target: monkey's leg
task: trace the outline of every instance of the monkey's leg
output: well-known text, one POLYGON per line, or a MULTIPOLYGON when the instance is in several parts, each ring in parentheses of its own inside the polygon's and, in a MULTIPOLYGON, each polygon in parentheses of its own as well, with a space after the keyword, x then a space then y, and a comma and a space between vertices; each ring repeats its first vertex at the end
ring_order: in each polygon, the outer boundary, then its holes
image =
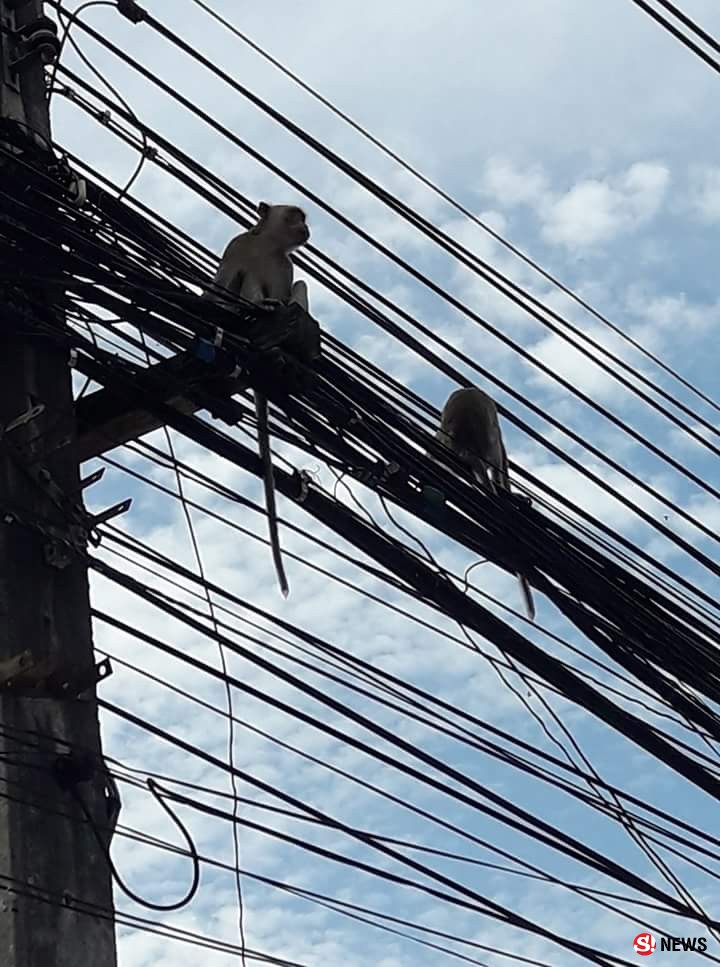
POLYGON ((234 288, 242 298, 254 304, 261 304, 264 299, 264 294, 262 284, 255 276, 248 272, 242 278, 239 290, 234 288))
POLYGON ((284 568, 278 532, 274 483, 268 423, 268 410, 267 397, 254 390, 255 405, 258 430, 258 445, 262 466, 264 491, 272 556, 280 588, 284 597, 288 597, 289 587, 284 568))
POLYGON ((297 281, 292 286, 290 301, 298 304, 307 312, 309 311, 308 306, 308 296, 306 283, 303 281, 297 281))
POLYGON ((536 612, 535 610, 534 601, 529 583, 524 575, 518 574, 516 576, 519 583, 527 616, 530 621, 534 621, 536 612))
POLYGON ((488 471, 486 463, 478 458, 473 465, 473 475, 482 488, 492 494, 496 494, 496 489, 488 471))

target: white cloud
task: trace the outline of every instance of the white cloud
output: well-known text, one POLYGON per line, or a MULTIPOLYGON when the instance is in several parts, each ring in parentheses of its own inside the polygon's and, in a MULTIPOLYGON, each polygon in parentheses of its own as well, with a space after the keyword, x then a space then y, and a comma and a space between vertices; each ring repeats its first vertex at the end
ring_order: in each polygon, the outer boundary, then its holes
MULTIPOLYGON (((676 236, 661 225, 670 173, 699 164, 696 190, 706 214, 713 212, 716 164, 707 137, 707 117, 717 98, 715 78, 626 3, 583 5, 571 0, 485 4, 462 0, 450 18, 445 5, 371 0, 361 6, 308 0, 300 17, 290 1, 247 7, 241 27, 473 209, 557 273, 619 315, 622 328, 687 364, 719 320, 701 287, 714 271, 713 255, 691 267, 680 291, 643 252, 676 250, 676 236), (600 249, 609 254, 601 272, 573 256, 600 249)), ((197 531, 208 576, 240 596, 412 682, 496 727, 558 752, 485 662, 437 632, 379 606, 296 562, 288 560, 292 597, 280 600, 266 546, 198 514, 197 531)), ((251 199, 296 200, 308 207, 314 242, 533 401, 710 521, 716 513, 708 503, 691 503, 676 476, 661 477, 616 430, 603 430, 565 395, 550 389, 493 338, 361 245, 317 207, 85 40, 75 36, 143 117, 251 199)), ((488 288, 438 252, 389 212, 166 44, 111 12, 93 7, 87 19, 246 140, 385 242, 427 267, 429 274, 595 396, 610 396, 611 383, 488 288)), ((393 165, 197 11, 158 3, 154 12, 234 75, 513 278, 585 326, 585 315, 393 165)), ((246 926, 250 945, 313 966, 431 967, 439 956, 265 889, 245 878, 246 926)), ((578 961, 543 942, 340 868, 243 828, 241 846, 244 867, 426 922, 564 967, 578 961)), ((235 747, 238 765, 352 824, 489 860, 494 855, 239 726, 235 747)), ((241 720, 448 820, 470 833, 552 867, 561 877, 583 879, 576 867, 284 713, 237 691, 234 711, 241 720)), ((312 667, 300 673, 313 683, 565 829, 579 829, 600 851, 647 873, 647 868, 614 828, 478 752, 325 680, 312 667)), ((440 867, 533 919, 631 957, 632 925, 544 886, 455 862, 440 867)), ((698 796, 643 757, 631 761, 627 744, 562 702, 563 715, 591 759, 622 785, 642 781, 642 796, 701 825, 708 813, 698 796)), ((226 721, 118 665, 102 694, 220 757, 226 756, 226 721)), ((321 323, 421 395, 440 403, 450 384, 311 282, 311 305, 321 323)), ((652 531, 606 493, 508 427, 511 456, 607 524, 645 545, 652 531)), ((227 789, 227 775, 103 714, 105 751, 137 766, 227 789)), ((187 189, 147 164, 139 195, 166 217, 219 250, 236 226, 187 189)), ((104 581, 93 581, 93 602, 218 668, 216 645, 104 581)), ((218 681, 98 623, 96 643, 223 709, 224 689, 218 681)), ((136 160, 95 124, 80 122, 78 109, 57 100, 54 111, 58 140, 122 183, 136 160)), ((142 496, 122 523, 174 559, 195 566, 179 508, 142 487, 142 496)), ((187 883, 188 862, 116 839, 113 856, 131 884, 156 896, 180 896, 187 883)), ((233 876, 206 870, 193 907, 170 916, 172 923, 237 942, 233 876)), ((282 546, 459 637, 461 629, 295 534, 283 531, 282 546)), ((236 964, 234 959, 123 930, 121 967, 236 964)), ((339 717, 236 655, 229 666, 241 681, 336 725, 339 717)), ((243 472, 182 442, 180 457, 255 500, 260 485, 243 472)), ((283 650, 271 660, 297 672, 295 645, 248 626, 240 605, 230 635, 264 656, 270 644, 283 650)), ((175 842, 178 833, 149 796, 129 791, 122 819, 175 842)), ((197 843, 210 855, 228 861, 233 850, 228 824, 183 810, 197 843)), ((473 557, 429 534, 429 528, 398 514, 445 565, 462 573, 473 557)), ((473 571, 473 583, 517 608, 515 579, 485 565, 473 571)), ((265 523, 239 506, 188 487, 188 493, 264 537, 265 523)), ((665 509, 595 461, 583 458, 589 468, 662 521, 665 509)), ((124 495, 127 480, 114 470, 92 492, 93 506, 103 507, 124 495)), ((280 512, 337 546, 337 539, 280 496, 280 512)), ((331 832, 301 834, 356 856, 364 852, 331 832)), ((555 632, 580 640, 542 599, 539 613, 555 632)), ((696 0, 697 15, 710 30, 720 25, 713 0, 696 0)), ((219 0, 213 7, 236 22, 237 3, 219 0)), ((643 424, 647 408, 628 402, 629 416, 643 424)), ((556 431, 545 431, 577 457, 583 454, 556 431)), ((373 500, 368 502, 381 527, 396 534, 373 500)), ((317 463, 279 446, 301 467, 317 463)), ((657 541, 657 554, 671 555, 667 541, 657 541)), ((293 822, 275 817, 273 827, 286 830, 293 822)), ((245 783, 240 794, 265 801, 245 783)), ((561 649, 530 631, 544 649, 561 649)))
POLYGON ((591 179, 578 182, 566 194, 542 205, 543 235, 550 242, 572 248, 587 248, 609 242, 622 234, 634 231, 657 214, 663 202, 670 179, 669 169, 661 163, 635 163, 620 177, 610 177, 603 180, 591 179))
POLYGON ((720 221, 720 166, 695 166, 691 169, 690 200, 691 209, 701 221, 710 224, 720 221))
POLYGON ((587 249, 607 243, 621 235, 635 231, 654 217, 661 209, 670 181, 670 171, 664 163, 643 161, 634 163, 623 172, 579 180, 564 192, 557 189, 545 171, 538 164, 522 169, 506 159, 494 158, 487 162, 480 186, 481 191, 505 207, 526 206, 534 212, 540 221, 542 235, 548 242, 572 249, 587 249))
POLYGON ((494 158, 487 161, 481 184, 483 192, 497 199, 500 204, 509 207, 523 204, 538 208, 542 205, 549 192, 548 176, 536 165, 525 170, 516 169, 509 161, 499 158, 494 158))

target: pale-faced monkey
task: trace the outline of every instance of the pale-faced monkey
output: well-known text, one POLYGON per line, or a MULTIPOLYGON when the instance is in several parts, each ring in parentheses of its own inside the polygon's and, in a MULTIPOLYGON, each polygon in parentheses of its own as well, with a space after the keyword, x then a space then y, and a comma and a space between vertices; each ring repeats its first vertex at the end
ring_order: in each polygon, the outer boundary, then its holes
MULTIPOLYGON (((305 214, 299 207, 288 205, 269 205, 262 201, 257 208, 259 220, 252 229, 233 238, 226 247, 214 279, 214 283, 253 303, 270 306, 280 303, 295 302, 308 311, 307 287, 303 281, 293 282, 293 265, 288 254, 307 241, 310 236, 305 214)), ((256 390, 254 394, 258 429, 258 446, 262 464, 264 489, 273 561, 282 593, 287 596, 289 589, 281 554, 277 524, 274 482, 269 439, 267 398, 256 390)), ((207 292, 208 298, 219 299, 219 294, 207 292)))
MULTIPOLYGON (((442 411, 441 426, 435 436, 438 441, 451 450, 470 467, 480 486, 494 494, 501 490, 510 491, 507 456, 502 437, 496 405, 492 398, 477 387, 468 387, 456 390, 448 398, 442 411)), ((535 613, 534 601, 528 581, 523 575, 517 574, 528 618, 534 621, 535 613)))

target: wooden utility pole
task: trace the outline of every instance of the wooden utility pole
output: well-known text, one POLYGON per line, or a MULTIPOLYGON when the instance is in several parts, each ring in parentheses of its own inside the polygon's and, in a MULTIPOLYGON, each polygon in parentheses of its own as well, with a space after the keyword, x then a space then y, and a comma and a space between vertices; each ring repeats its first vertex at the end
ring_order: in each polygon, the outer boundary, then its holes
MULTIPOLYGON (((78 542, 78 529, 70 524, 82 516, 82 492, 76 451, 71 376, 67 352, 21 331, 14 335, 5 282, 0 289, 0 964, 4 967, 116 967, 111 875, 99 838, 108 844, 109 802, 102 765, 95 687, 99 671, 94 667, 87 573, 81 554, 67 553, 68 543, 78 542), (50 452, 47 442, 59 429, 72 443, 50 452), (81 802, 96 826, 97 836, 85 816, 81 802)), ((14 119, 30 134, 49 137, 49 117, 43 66, 56 50, 51 22, 44 20, 42 0, 0 0, 0 119, 14 119)), ((14 160, 4 151, 0 157, 0 185, 5 191, 14 160)), ((0 222, 7 217, 0 196, 0 222)))

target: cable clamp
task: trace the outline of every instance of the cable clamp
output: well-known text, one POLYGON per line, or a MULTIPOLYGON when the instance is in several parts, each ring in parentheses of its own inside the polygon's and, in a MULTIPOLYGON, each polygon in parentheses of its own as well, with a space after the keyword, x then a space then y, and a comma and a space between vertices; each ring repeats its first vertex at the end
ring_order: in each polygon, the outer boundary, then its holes
POLYGON ((216 347, 220 347, 222 344, 224 336, 224 329, 220 327, 215 327, 215 331, 214 335, 213 344, 216 347))
POLYGON ((386 483, 390 477, 399 472, 400 466, 394 460, 387 463, 379 459, 374 466, 370 468, 365 468, 357 471, 354 475, 361 483, 370 486, 378 486, 386 483))
POLYGON ((296 492, 289 495, 294 500, 299 503, 304 503, 308 496, 309 492, 309 486, 312 480, 311 475, 305 470, 299 471, 295 469, 292 476, 292 481, 296 488, 296 492))
POLYGON ((71 369, 75 369, 77 367, 78 357, 78 352, 76 348, 73 348, 70 350, 68 364, 71 369))
POLYGON ((79 207, 84 207, 87 202, 88 197, 87 190, 87 181, 73 171, 72 176, 72 180, 68 187, 68 192, 72 203, 79 207))

